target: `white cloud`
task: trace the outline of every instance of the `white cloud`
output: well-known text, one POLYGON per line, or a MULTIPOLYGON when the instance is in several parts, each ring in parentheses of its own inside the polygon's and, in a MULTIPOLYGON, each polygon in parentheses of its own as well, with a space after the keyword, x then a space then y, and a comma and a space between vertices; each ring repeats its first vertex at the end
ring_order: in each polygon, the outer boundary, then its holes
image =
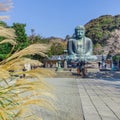
POLYGON ((3 12, 1 11, 5 12, 8 11, 13 7, 13 3, 12 0, 5 0, 2 2, 0 2, 0 11, 3 12))
POLYGON ((8 16, 0 16, 0 20, 7 20, 11 18, 8 16))

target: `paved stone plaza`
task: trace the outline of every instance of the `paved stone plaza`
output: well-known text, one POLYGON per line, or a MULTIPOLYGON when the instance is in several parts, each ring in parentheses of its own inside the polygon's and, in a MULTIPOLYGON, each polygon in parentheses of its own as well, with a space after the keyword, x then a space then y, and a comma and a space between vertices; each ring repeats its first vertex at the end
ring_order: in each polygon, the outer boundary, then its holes
POLYGON ((120 72, 93 72, 88 74, 87 78, 82 78, 79 76, 75 75, 75 72, 70 71, 72 72, 60 72, 56 78, 50 78, 52 79, 46 78, 47 82, 54 86, 55 90, 54 91, 55 96, 56 94, 57 100, 53 102, 57 108, 57 112, 56 113, 48 111, 36 109, 37 114, 42 116, 43 120, 120 120, 120 72), (61 78, 57 78, 60 77, 61 75, 61 78))
POLYGON ((87 120, 120 120, 120 81, 111 81, 99 79, 75 79, 77 80, 80 96, 83 111, 84 119, 87 120))

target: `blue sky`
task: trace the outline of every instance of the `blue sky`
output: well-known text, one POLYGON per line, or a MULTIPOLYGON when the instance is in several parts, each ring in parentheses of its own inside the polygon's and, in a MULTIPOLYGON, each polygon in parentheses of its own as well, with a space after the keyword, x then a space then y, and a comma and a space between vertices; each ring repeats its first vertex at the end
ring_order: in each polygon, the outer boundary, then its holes
POLYGON ((116 15, 120 14, 120 0, 12 0, 14 7, 8 12, 3 14, 6 14, 10 16, 10 19, 5 21, 8 25, 12 25, 13 22, 21 23, 25 23, 26 25, 26 32, 29 36, 31 33, 31 29, 34 29, 36 34, 38 35, 38 34, 42 36, 43 37, 52 37, 50 36, 65 38, 66 35, 72 35, 74 31, 74 28, 78 25, 83 25, 90 21, 92 19, 94 19, 102 15, 116 15))

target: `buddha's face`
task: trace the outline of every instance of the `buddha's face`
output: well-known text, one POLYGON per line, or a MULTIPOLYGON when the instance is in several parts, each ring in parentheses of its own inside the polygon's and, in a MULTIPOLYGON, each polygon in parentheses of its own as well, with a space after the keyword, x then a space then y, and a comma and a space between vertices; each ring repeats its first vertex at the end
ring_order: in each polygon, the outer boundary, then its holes
POLYGON ((76 38, 79 39, 83 38, 83 37, 85 33, 86 32, 82 29, 76 29, 75 32, 76 38))

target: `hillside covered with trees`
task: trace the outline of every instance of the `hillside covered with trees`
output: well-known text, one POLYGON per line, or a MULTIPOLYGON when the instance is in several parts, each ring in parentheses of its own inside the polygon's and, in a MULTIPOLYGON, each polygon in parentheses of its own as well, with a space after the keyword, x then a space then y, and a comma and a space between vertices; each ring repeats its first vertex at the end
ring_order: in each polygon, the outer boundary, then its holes
POLYGON ((103 54, 101 53, 107 54, 107 50, 109 52, 112 48, 112 50, 115 49, 115 51, 114 52, 118 50, 120 46, 120 33, 119 35, 120 27, 120 15, 114 15, 116 16, 108 15, 104 15, 102 16, 101 16, 88 22, 89 23, 85 24, 86 32, 86 36, 87 36, 93 40, 94 48, 94 53, 97 54, 103 54), (112 46, 112 43, 117 44, 112 46))

